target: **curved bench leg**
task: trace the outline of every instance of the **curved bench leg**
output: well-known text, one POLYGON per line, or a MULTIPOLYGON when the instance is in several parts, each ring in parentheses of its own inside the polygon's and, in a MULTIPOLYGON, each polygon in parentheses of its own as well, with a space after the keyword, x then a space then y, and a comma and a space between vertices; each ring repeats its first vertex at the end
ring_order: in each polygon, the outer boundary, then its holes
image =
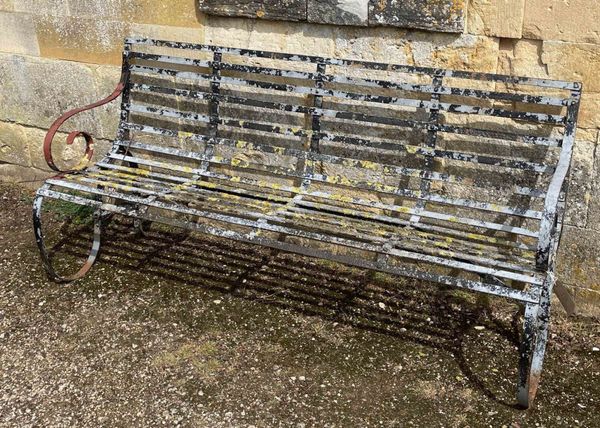
POLYGON ((535 398, 540 380, 547 342, 551 302, 550 298, 555 280, 553 274, 549 274, 545 284, 544 284, 539 305, 537 304, 528 304, 525 309, 524 332, 520 352, 519 382, 518 386, 517 399, 520 406, 527 408, 531 406, 535 398))
POLYGON ((42 204, 44 197, 38 194, 34 199, 33 208, 33 220, 34 232, 36 240, 44 266, 50 280, 61 283, 70 282, 81 278, 87 274, 96 260, 100 249, 102 228, 102 220, 99 211, 94 213, 94 235, 92 247, 85 263, 79 271, 73 275, 67 276, 59 276, 53 267, 47 250, 44 242, 44 238, 42 230, 41 215, 42 204))

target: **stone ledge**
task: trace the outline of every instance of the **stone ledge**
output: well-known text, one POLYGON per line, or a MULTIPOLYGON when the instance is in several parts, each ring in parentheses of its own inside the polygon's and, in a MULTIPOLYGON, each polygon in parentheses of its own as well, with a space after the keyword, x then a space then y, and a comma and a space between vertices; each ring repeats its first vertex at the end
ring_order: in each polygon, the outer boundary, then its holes
POLYGON ((377 26, 391 26, 415 29, 423 29, 440 32, 461 33, 464 29, 464 16, 465 0, 431 0, 424 2, 417 0, 405 0, 401 2, 382 0, 291 0, 278 1, 270 0, 265 1, 249 0, 199 0, 199 9, 206 14, 233 17, 243 17, 261 19, 295 21, 340 25, 377 26))

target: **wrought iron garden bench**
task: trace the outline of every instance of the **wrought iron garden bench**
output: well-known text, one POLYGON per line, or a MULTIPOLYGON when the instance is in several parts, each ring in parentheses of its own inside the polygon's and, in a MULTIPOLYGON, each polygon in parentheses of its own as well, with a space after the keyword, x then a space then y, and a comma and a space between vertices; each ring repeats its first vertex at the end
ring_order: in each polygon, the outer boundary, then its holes
POLYGON ((121 97, 120 125, 110 153, 91 166, 93 139, 87 132, 73 131, 66 142, 83 136, 87 147, 83 163, 46 181, 34 200, 34 226, 36 238, 46 270, 54 281, 70 281, 84 276, 98 256, 103 222, 112 214, 187 228, 213 235, 511 299, 524 305, 524 327, 520 350, 518 401, 525 408, 532 402, 538 386, 547 339, 551 296, 555 282, 554 269, 565 203, 566 179, 572 154, 581 87, 578 83, 250 50, 136 38, 126 39, 121 80, 113 95, 93 105, 69 112, 55 122, 45 140, 44 153, 49 166, 59 172, 52 155, 51 143, 61 125, 73 115, 121 97), (54 198, 95 208, 94 242, 88 260, 77 274, 64 277, 54 271, 43 238, 40 216, 43 198, 54 198))

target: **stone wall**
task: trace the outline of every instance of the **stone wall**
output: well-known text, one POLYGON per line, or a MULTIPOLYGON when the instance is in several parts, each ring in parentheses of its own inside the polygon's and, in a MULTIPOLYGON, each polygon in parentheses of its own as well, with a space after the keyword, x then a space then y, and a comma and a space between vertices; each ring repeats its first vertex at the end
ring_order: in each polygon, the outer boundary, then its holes
MULTIPOLYGON (((461 1, 461 33, 436 32, 385 26, 347 26, 314 24, 308 17, 297 22, 267 20, 268 16, 259 14, 252 19, 205 15, 195 0, 10 0, 0 0, 0 179, 34 185, 49 174, 40 151, 44 132, 59 113, 108 95, 117 83, 123 38, 129 34, 251 48, 395 62, 419 65, 584 81, 584 95, 571 178, 572 182, 559 272, 562 283, 568 286, 581 305, 600 304, 600 158, 597 154, 600 120, 600 12, 595 0, 479 0, 461 1)), ((117 106, 113 105, 77 117, 68 127, 89 130, 107 147, 117 125, 117 106)), ((64 156, 69 159, 79 156, 75 148, 64 147, 64 156)), ((269 3, 249 1, 244 3, 269 3)))

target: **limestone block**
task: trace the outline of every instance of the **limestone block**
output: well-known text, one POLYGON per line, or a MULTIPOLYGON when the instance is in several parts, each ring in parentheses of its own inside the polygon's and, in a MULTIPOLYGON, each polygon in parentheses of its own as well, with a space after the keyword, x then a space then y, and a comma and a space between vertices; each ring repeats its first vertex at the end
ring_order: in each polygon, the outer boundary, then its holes
MULTIPOLYGON (((0 79, 3 83, 0 87, 0 119, 42 128, 48 128, 55 119, 68 110, 90 104, 107 95, 104 93, 100 95, 96 87, 95 75, 90 67, 72 62, 51 60, 13 55, 0 55, 0 79)), ((98 137, 103 136, 102 123, 96 111, 89 111, 76 116, 64 124, 64 130, 68 131, 76 129, 87 131, 98 137)))
POLYGON ((317 26, 304 23, 282 22, 273 22, 258 20, 237 19, 208 16, 205 29, 205 43, 253 49, 316 55, 332 56, 334 52, 335 27, 327 26, 317 26))
POLYGON ((600 135, 596 147, 596 151, 594 161, 594 169, 592 177, 590 178, 591 184, 591 193, 587 227, 593 230, 600 232, 600 155, 598 152, 598 144, 600 144, 600 135))
POLYGON ((600 241, 600 232, 598 232, 572 226, 566 226, 563 232, 557 264, 558 274, 558 279, 564 283, 574 286, 581 289, 588 289, 600 291, 600 253, 597 246, 600 241))
POLYGON ((268 0, 264 1, 252 0, 201 0, 199 6, 201 11, 210 14, 237 17, 244 16, 244 17, 268 19, 272 20, 305 21, 307 18, 307 0, 268 0))
MULTIPOLYGON (((58 132, 56 135, 52 145, 53 158, 60 169, 67 169, 78 164, 82 157, 85 151, 85 144, 83 139, 79 138, 71 145, 66 144, 67 133, 58 132)), ((23 139, 22 145, 27 150, 31 160, 31 165, 35 168, 41 171, 52 171, 47 165, 43 153, 43 143, 47 130, 28 127, 21 127, 23 139)), ((111 146, 111 142, 95 138, 94 141, 94 155, 91 162, 95 162, 102 158, 109 150, 111 146)))
POLYGON ((525 0, 471 0, 469 3, 467 29, 469 33, 506 38, 521 38, 522 34, 525 0))
POLYGON ((14 0, 0 0, 0 11, 14 11, 14 0))
POLYGON ((565 217, 565 223, 571 225, 579 227, 585 227, 587 223, 588 208, 590 203, 592 188, 594 160, 595 141, 586 141, 578 140, 575 145, 571 165, 570 175, 567 179, 569 180, 569 188, 567 206, 565 217))
POLYGON ((578 81, 584 81, 584 92, 600 92, 600 80, 598 77, 598 70, 600 70, 600 45, 580 43, 567 43, 551 41, 544 41, 541 60, 548 68, 549 77, 560 79, 578 81))
POLYGON ((31 166, 31 161, 27 145, 27 141, 23 127, 12 123, 0 122, 0 164, 8 163, 23 166, 31 166))
POLYGON ((416 32, 407 36, 411 43, 412 54, 415 65, 460 70, 468 70, 482 72, 496 72, 497 66, 499 47, 497 39, 464 34, 458 37, 437 33, 430 33, 416 32))
POLYGON ((41 171, 33 168, 10 164, 0 164, 0 182, 17 183, 32 189, 38 189, 42 184, 45 179, 49 178, 52 174, 46 171, 41 171))
POLYGON ((597 0, 572 0, 568 1, 558 0, 527 0, 525 4, 523 37, 544 40, 557 40, 588 43, 600 43, 600 9, 597 0))
POLYGON ((588 93, 584 91, 581 98, 580 112, 579 115, 578 126, 582 128, 600 128, 600 93, 588 93))
POLYGON ((183 42, 198 43, 204 43, 204 27, 193 27, 195 28, 143 24, 131 24, 129 32, 131 36, 136 36, 183 42))
POLYGON ((340 27, 336 29, 335 38, 335 56, 339 58, 352 58, 378 62, 389 62, 413 65, 413 59, 411 43, 407 36, 408 30, 389 27, 363 28, 359 27, 340 27))
POLYGON ((128 24, 117 21, 107 21, 100 19, 72 18, 74 17, 62 18, 47 16, 36 17, 36 30, 39 43, 41 56, 88 63, 107 64, 121 64, 124 38, 128 35, 128 24))
POLYGON ((349 25, 368 26, 368 6, 369 0, 308 0, 307 9, 309 22, 330 24, 343 25, 349 25))
POLYGON ((500 44, 500 51, 498 63, 498 73, 503 74, 519 76, 524 76, 540 78, 547 78, 548 74, 545 65, 541 62, 542 42, 534 40, 526 40, 503 40, 500 44))
POLYGON ((67 0, 13 0, 14 5, 14 9, 16 12, 20 12, 37 15, 50 16, 60 16, 64 17, 69 15, 69 9, 67 0))
MULTIPOLYGON (((335 39, 335 56, 343 58, 354 58, 372 61, 421 66, 490 72, 495 72, 497 67, 498 43, 496 39, 465 34, 460 36, 447 34, 405 30, 391 27, 365 28, 357 27, 337 27, 335 39)), ((431 77, 383 72, 369 71, 368 75, 382 79, 409 81, 413 83, 431 83, 431 77)), ((454 79, 448 83, 457 86, 471 85, 472 87, 493 89, 488 82, 477 82, 454 79)))
POLYGON ((196 0, 180 0, 168 2, 157 0, 106 0, 102 1, 94 0, 69 0, 69 7, 71 16, 88 18, 101 19, 112 21, 120 21, 128 23, 138 23, 173 26, 190 27, 199 27, 201 18, 197 15, 196 0))
POLYGON ((464 14, 465 0, 431 0, 426 2, 419 0, 407 0, 403 1, 385 0, 369 0, 369 25, 389 25, 407 28, 422 29, 444 32, 461 33, 464 28, 464 14))
POLYGON ((35 32, 35 28, 33 20, 29 15, 5 12, 0 12, 0 51, 5 52, 38 56, 40 52, 35 32))
MULTIPOLYGON (((120 114, 121 99, 119 98, 109 103, 94 109, 94 114, 97 118, 99 127, 101 130, 100 136, 107 138, 114 138, 119 124, 120 114)), ((102 66, 91 67, 95 83, 96 91, 98 99, 105 98, 113 92, 119 82, 121 73, 121 67, 116 66, 100 65, 102 66)))

